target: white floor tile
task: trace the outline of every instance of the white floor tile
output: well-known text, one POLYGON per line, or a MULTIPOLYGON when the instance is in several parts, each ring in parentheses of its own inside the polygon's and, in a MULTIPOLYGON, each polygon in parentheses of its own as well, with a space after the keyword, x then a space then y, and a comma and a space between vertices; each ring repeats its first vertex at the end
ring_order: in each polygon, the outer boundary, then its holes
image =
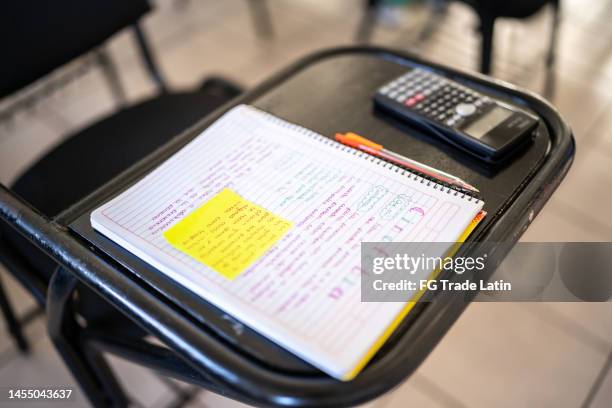
POLYGON ((225 397, 220 395, 209 392, 203 392, 199 397, 188 406, 190 408, 245 408, 250 406, 234 400, 225 397))
POLYGON ((612 102, 601 115, 593 126, 589 133, 587 145, 590 147, 595 149, 606 155, 612 159, 612 102))
POLYGON ((592 401, 591 408, 605 408, 609 407, 612 403, 612 368, 608 370, 608 371, 592 401))
POLYGON ((574 163, 568 174, 554 194, 554 200, 562 202, 565 207, 575 209, 576 213, 575 218, 577 222, 587 222, 579 218, 578 214, 582 214, 590 219, 591 224, 599 224, 603 227, 612 228, 612 219, 608 215, 612 200, 612 189, 608 188, 612 182, 612 173, 610 173, 610 155, 601 149, 580 146, 579 141, 574 163))
POLYGON ((437 381, 440 387, 470 407, 507 407, 526 406, 575 407, 580 405, 606 356, 530 312, 530 308, 542 307, 542 304, 473 303, 466 311, 421 367, 419 372, 437 381))
MULTIPOLYGON (((0 383, 4 389, 9 388, 73 388, 73 397, 68 404, 64 402, 47 402, 43 406, 56 407, 67 406, 77 408, 90 407, 84 395, 75 384, 70 373, 64 366, 46 334, 43 320, 39 319, 28 328, 27 332, 28 338, 34 339, 32 354, 23 356, 15 353, 10 359, 2 361, 4 363, 0 368, 0 383)), ((27 406, 27 404, 11 403, 0 400, 0 406, 13 407, 27 406)))
POLYGON ((582 214, 568 207, 555 196, 548 202, 519 240, 523 242, 599 242, 612 240, 612 229, 604 225, 593 222, 586 223, 582 214))
POLYGON ((453 406, 457 407, 461 405, 454 397, 447 395, 445 391, 437 386, 435 380, 425 377, 422 373, 417 373, 412 376, 404 383, 388 394, 372 403, 373 408, 401 408, 409 406, 439 408, 453 406))
POLYGON ((594 337, 590 342, 594 343, 593 345, 603 350, 612 349, 612 302, 593 303, 583 302, 557 302, 555 303, 546 303, 542 308, 549 309, 572 322, 572 329, 580 336, 585 336, 594 337))
POLYGON ((611 95, 607 92, 606 88, 597 83, 593 82, 590 77, 568 76, 562 72, 557 72, 557 84, 554 102, 563 117, 568 123, 572 129, 575 138, 579 142, 586 136, 598 117, 604 112, 605 108, 610 102, 611 95))
POLYGON ((161 379, 150 370, 127 361, 113 356, 108 356, 108 360, 112 367, 116 372, 122 386, 124 390, 130 398, 133 398, 144 407, 149 407, 162 406, 162 401, 172 401, 174 396, 172 392, 161 379))

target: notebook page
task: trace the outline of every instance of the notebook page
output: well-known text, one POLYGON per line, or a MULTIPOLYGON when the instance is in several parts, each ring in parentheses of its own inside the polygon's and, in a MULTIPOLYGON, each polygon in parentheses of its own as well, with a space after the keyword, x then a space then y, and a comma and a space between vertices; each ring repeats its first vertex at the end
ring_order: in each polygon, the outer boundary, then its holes
POLYGON ((482 201, 470 201, 420 182, 364 157, 357 156, 338 147, 335 143, 248 106, 242 105, 232 109, 181 150, 133 186, 92 213, 93 227, 169 276, 257 331, 333 376, 343 378, 362 358, 404 307, 403 303, 360 303, 360 246, 362 241, 455 242, 482 207, 482 201), (245 199, 291 222, 292 226, 282 238, 233 281, 170 245, 163 233, 226 189, 230 189, 245 199))

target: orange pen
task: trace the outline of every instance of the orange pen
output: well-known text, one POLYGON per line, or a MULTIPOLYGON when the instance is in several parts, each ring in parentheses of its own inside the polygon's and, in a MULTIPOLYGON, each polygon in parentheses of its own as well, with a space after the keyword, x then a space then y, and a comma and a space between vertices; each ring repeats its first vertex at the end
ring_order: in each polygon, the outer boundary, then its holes
POLYGON ((383 146, 357 134, 350 132, 345 134, 336 133, 335 138, 338 142, 365 152, 372 155, 379 157, 399 165, 419 172, 436 179, 463 189, 479 193, 478 189, 457 177, 419 162, 393 152, 383 148, 383 146))

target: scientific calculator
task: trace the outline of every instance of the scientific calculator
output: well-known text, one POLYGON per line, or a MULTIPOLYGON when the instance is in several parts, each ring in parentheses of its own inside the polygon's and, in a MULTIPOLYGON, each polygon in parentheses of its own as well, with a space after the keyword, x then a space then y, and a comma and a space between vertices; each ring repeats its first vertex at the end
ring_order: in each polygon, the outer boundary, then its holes
POLYGON ((390 112, 400 119, 423 125, 432 130, 438 135, 449 139, 484 160, 492 162, 504 159, 531 136, 539 121, 537 117, 517 107, 492 98, 455 81, 421 68, 413 68, 404 74, 383 85, 375 94, 374 101, 378 107, 390 112))

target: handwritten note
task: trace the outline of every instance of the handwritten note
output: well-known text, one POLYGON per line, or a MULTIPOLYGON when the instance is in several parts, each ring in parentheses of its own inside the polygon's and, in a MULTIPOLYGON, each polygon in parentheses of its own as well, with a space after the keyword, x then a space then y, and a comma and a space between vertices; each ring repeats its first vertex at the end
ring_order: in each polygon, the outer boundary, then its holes
POLYGON ((281 238, 293 226, 290 222, 243 198, 228 188, 224 188, 220 193, 188 215, 163 234, 171 245, 195 259, 210 267, 228 279, 233 280, 281 238))
POLYGON ((141 257, 161 271, 234 317, 339 378, 343 377, 368 350, 404 306, 390 302, 368 303, 360 301, 361 243, 365 241, 384 242, 454 242, 481 208, 483 203, 453 194, 349 151, 320 135, 247 106, 238 106, 226 114, 174 156, 126 191, 93 213, 92 220, 94 227, 141 257))

